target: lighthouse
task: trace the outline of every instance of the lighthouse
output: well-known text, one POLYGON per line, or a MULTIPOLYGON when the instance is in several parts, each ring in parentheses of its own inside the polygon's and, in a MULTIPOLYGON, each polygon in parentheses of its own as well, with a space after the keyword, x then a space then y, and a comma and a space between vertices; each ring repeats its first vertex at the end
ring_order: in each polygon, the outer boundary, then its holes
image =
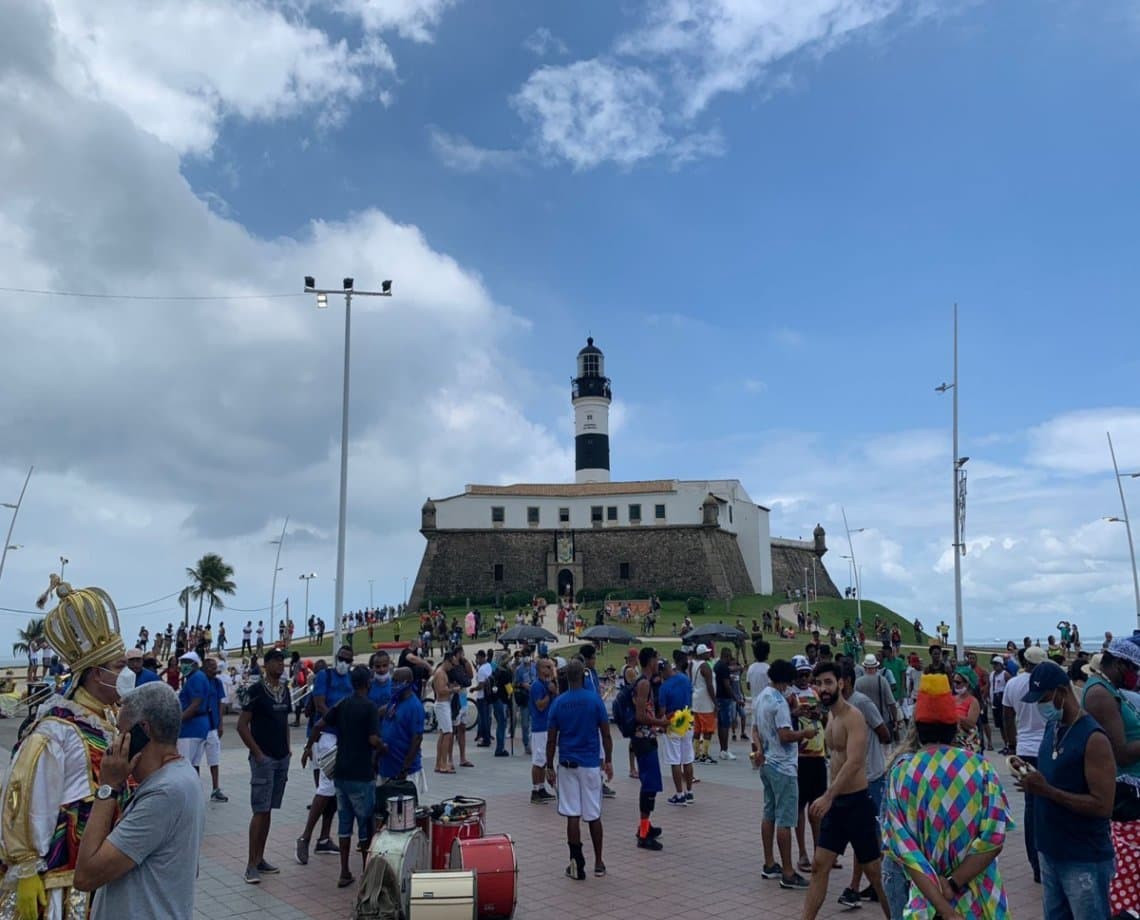
POLYGON ((608 426, 609 408, 612 396, 609 378, 604 375, 604 355, 589 336, 586 346, 579 351, 577 358, 577 376, 572 379, 572 403, 575 415, 576 483, 610 482, 610 460, 608 426))

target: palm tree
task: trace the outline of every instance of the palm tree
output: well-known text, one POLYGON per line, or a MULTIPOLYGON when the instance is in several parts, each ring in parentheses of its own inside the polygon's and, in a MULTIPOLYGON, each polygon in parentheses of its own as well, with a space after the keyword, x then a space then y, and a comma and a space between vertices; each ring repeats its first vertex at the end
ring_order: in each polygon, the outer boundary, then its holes
POLYGON ((29 622, 27 628, 18 630, 19 640, 12 645, 13 655, 19 657, 27 654, 44 641, 44 618, 32 618, 29 622))
POLYGON ((236 590, 236 584, 231 580, 234 573, 233 567, 225 563, 220 554, 208 553, 202 557, 194 568, 189 568, 185 571, 192 582, 180 595, 180 602, 187 607, 189 599, 196 599, 199 603, 196 626, 200 625, 203 604, 208 598, 207 625, 209 625, 213 609, 224 609, 224 603, 220 595, 233 595, 236 590))

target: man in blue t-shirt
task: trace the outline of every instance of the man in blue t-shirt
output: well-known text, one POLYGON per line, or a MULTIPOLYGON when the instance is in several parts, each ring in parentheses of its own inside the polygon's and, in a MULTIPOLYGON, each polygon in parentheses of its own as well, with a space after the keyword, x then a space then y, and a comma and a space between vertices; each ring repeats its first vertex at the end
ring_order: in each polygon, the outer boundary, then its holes
POLYGON ((372 672, 372 680, 368 693, 368 697, 382 714, 389 704, 391 696, 391 684, 392 676, 390 656, 387 651, 376 651, 370 658, 369 664, 372 672))
POLYGON ((201 669, 201 658, 191 650, 180 657, 179 666, 182 682, 179 697, 182 710, 182 723, 177 746, 180 754, 198 771, 206 746, 206 741, 210 728, 210 684, 205 674, 201 669))
POLYGON ((217 659, 207 658, 202 668, 209 684, 208 715, 210 720, 205 749, 206 762, 210 770, 212 786, 211 801, 221 803, 228 802, 228 797, 221 791, 219 783, 219 770, 221 747, 221 738, 224 731, 222 721, 222 701, 225 696, 225 689, 218 675, 217 659))
MULTIPOLYGON (((579 654, 584 665, 583 688, 597 693, 601 698, 602 692, 599 678, 596 669, 596 648, 591 644, 587 644, 580 647, 579 654)), ((602 788, 603 798, 616 798, 616 791, 604 782, 602 788)))
MULTIPOLYGON (((316 792, 309 810, 304 831, 296 842, 295 858, 304 866, 308 861, 310 838, 319 818, 322 824, 314 852, 340 855, 340 848, 330 837, 333 819, 336 813, 336 790, 333 780, 318 769, 316 792)), ((354 657, 351 649, 344 645, 337 652, 333 665, 322 670, 315 676, 312 694, 314 716, 319 720, 342 700, 352 695, 350 672, 354 657)), ((314 744, 314 762, 319 764, 324 756, 338 745, 335 727, 326 727, 314 744)))
MULTIPOLYGON (((676 792, 667 799, 668 805, 685 806, 693 801, 694 764, 693 730, 691 726, 684 734, 677 734, 670 729, 664 736, 665 759, 670 768, 676 792)), ((658 699, 661 712, 670 720, 677 711, 692 707, 692 683, 688 675, 688 656, 678 648, 673 653, 673 660, 665 669, 658 699)))
POLYGON ((556 798, 546 789, 545 780, 546 754, 549 710, 558 693, 558 684, 553 662, 548 658, 537 661, 534 679, 531 683, 527 707, 531 726, 532 758, 531 776, 532 780, 532 790, 530 800, 532 804, 543 804, 556 798))
POLYGON ((581 838, 580 822, 584 818, 588 824, 595 857, 594 875, 605 876, 606 868, 602 859, 603 830, 601 821, 602 777, 613 779, 612 750, 608 711, 598 694, 583 688, 584 667, 580 660, 574 658, 566 666, 567 691, 556 698, 549 708, 546 747, 546 779, 557 787, 559 813, 566 817, 570 862, 566 870, 567 876, 577 880, 585 880, 585 863, 581 838))

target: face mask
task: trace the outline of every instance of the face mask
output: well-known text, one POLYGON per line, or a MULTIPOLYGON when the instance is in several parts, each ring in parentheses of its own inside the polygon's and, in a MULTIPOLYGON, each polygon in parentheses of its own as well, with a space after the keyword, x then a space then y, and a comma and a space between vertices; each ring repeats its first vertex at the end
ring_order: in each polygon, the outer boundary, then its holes
POLYGON ((136 723, 130 730, 130 742, 128 754, 128 759, 131 760, 141 752, 150 741, 150 738, 140 724, 136 723))
MULTIPOLYGON (((117 691, 117 683, 113 681, 109 682, 102 680, 96 679, 96 682, 108 689, 115 690, 117 691)), ((114 676, 114 672, 102 667, 98 667, 95 669, 110 675, 114 676)))
POLYGON ((398 698, 412 690, 412 683, 408 681, 392 682, 392 694, 394 698, 398 698))
POLYGON ((392 677, 391 672, 380 674, 374 672, 373 677, 374 681, 380 684, 386 684, 390 682, 392 677))
POLYGON ((1047 723, 1059 720, 1063 712, 1056 707, 1051 699, 1049 700, 1041 700, 1036 704, 1039 712, 1042 717, 1047 723))
POLYGON ((193 664, 184 663, 179 666, 179 670, 182 676, 186 677, 190 675, 193 669, 193 664))
POLYGON ((1125 672, 1123 680, 1123 688, 1129 690, 1135 690, 1140 682, 1140 672, 1133 670, 1129 670, 1125 672))
POLYGON ((968 690, 968 686, 959 686, 955 685, 953 688, 954 693, 957 695, 965 695, 968 690))
POLYGON ((335 663, 335 671, 338 675, 343 676, 348 674, 350 667, 348 662, 338 659, 335 663))

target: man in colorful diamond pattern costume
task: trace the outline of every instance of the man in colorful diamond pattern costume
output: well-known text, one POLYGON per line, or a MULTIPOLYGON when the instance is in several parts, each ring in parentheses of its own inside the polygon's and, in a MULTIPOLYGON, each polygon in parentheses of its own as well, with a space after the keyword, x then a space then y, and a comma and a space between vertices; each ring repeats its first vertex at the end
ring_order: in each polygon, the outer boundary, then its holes
POLYGON ((88 915, 89 896, 71 887, 80 840, 97 791, 100 765, 114 734, 119 697, 115 683, 126 662, 116 608, 105 590, 93 587, 76 590, 53 574, 50 587, 36 603, 42 610, 53 593, 60 601, 45 617, 44 631, 49 644, 66 662, 72 675, 65 689, 40 705, 35 721, 16 747, 0 805, 0 861, 4 879, 0 891, 0 920, 80 920, 88 915))

